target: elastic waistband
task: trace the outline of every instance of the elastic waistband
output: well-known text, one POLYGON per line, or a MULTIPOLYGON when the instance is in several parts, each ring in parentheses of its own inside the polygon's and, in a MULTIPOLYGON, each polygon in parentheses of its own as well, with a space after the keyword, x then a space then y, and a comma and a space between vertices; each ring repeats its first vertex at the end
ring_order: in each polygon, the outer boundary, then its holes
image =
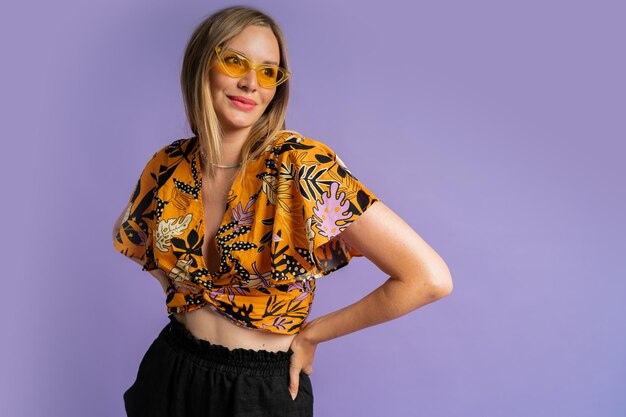
POLYGON ((232 349, 222 345, 212 343, 206 340, 196 338, 186 327, 175 318, 173 314, 169 314, 168 317, 170 321, 162 330, 159 337, 165 339, 170 346, 177 350, 181 350, 202 366, 222 371, 251 374, 264 376, 285 375, 289 373, 289 366, 292 350, 272 352, 265 350, 257 350, 242 348, 236 348, 232 349))

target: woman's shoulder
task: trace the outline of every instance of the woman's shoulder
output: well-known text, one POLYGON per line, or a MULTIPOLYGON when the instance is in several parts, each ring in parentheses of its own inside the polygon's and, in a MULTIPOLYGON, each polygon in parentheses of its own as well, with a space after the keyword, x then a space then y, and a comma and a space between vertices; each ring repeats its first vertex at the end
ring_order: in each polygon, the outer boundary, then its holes
POLYGON ((197 137, 194 136, 186 138, 178 138, 170 142, 166 142, 165 144, 161 144, 154 152, 151 158, 151 161, 160 163, 166 165, 168 160, 175 158, 176 159, 190 155, 196 148, 197 141, 197 137))
POLYGON ((331 147, 322 140, 313 138, 305 135, 297 131, 291 130, 283 130, 279 132, 277 139, 274 144, 279 146, 284 151, 289 151, 292 153, 310 153, 319 154, 334 155, 334 152, 331 147))

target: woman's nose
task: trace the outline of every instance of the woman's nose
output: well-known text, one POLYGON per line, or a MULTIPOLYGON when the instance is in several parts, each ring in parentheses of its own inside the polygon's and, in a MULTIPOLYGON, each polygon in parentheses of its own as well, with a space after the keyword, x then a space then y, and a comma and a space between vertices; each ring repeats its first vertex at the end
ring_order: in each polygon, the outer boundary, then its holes
POLYGON ((251 69, 242 77, 238 85, 242 88, 246 88, 254 91, 258 88, 257 81, 257 76, 256 71, 251 69))

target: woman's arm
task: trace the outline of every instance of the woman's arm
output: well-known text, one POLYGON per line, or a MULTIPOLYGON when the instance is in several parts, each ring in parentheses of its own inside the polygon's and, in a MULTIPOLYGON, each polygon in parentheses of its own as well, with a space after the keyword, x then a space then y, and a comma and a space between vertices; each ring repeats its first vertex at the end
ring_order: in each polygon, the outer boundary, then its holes
POLYGON ((297 395, 299 383, 298 375, 301 371, 312 375, 315 351, 319 343, 348 334, 361 329, 394 319, 448 295, 452 290, 453 286, 450 272, 445 262, 412 228, 382 202, 380 200, 375 202, 356 220, 340 233, 341 238, 370 260, 384 272, 390 276, 382 285, 357 302, 334 312, 304 323, 291 345, 293 352, 290 363, 290 380, 289 389, 293 399, 297 395))
POLYGON ((300 332, 299 337, 311 343, 315 344, 345 335, 358 330, 397 318, 448 295, 452 290, 453 286, 450 272, 445 262, 411 227, 381 201, 377 201, 354 222, 341 233, 341 238, 350 245, 354 247, 384 272, 390 276, 385 283, 356 303, 308 322, 300 332))
MULTIPOLYGON (((167 288, 169 284, 169 281, 163 270, 158 269, 154 269, 156 270, 148 271, 151 275, 157 279, 162 287, 165 293, 167 293, 167 288)), ((120 229, 123 217, 124 217, 125 211, 122 212, 115 222, 113 229, 113 239, 115 239, 118 231, 120 229)), ((142 262, 134 258, 129 258, 134 261, 143 266, 142 262)))

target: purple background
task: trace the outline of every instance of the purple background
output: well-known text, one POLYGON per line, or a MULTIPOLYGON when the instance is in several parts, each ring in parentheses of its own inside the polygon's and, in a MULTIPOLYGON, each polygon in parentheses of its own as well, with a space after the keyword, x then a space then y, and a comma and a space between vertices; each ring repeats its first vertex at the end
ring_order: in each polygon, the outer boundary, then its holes
MULTIPOLYGON (((455 289, 449 297, 395 320, 319 345, 312 377, 316 416, 412 415, 434 417, 623 416, 626 410, 625 242, 625 110, 624 8, 615 1, 501 1, 377 2, 316 0, 242 2, 260 7, 278 19, 286 35, 294 76, 288 127, 329 144, 360 179, 441 254, 451 269, 455 289)), ((164 296, 158 281, 112 249, 111 227, 126 203, 143 166, 157 148, 188 135, 179 86, 181 57, 190 32, 205 16, 230 2, 109 0, 88 2, 66 0, 4 3, 0 7, 2 136, 5 149, 2 215, 5 228, 0 399, 3 416, 123 416, 122 392, 133 382, 143 353, 167 321, 164 296)), ((357 301, 388 278, 363 257, 320 281, 311 319, 357 301)))

